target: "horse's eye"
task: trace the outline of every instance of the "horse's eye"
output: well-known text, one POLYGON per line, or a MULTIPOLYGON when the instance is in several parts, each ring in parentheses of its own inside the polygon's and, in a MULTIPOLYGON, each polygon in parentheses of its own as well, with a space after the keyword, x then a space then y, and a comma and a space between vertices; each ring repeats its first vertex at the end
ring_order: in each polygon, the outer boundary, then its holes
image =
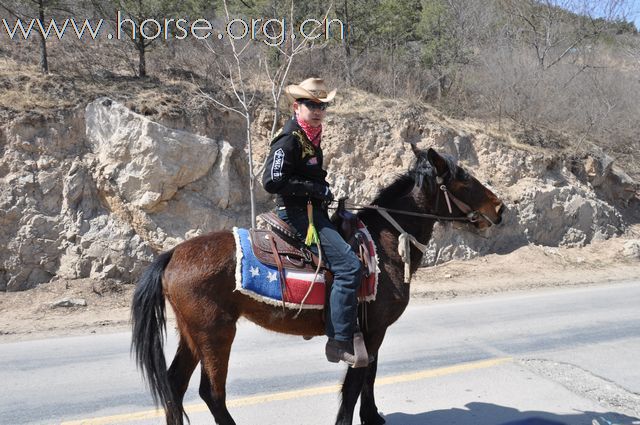
POLYGON ((461 180, 465 181, 469 179, 469 175, 464 169, 460 168, 459 167, 456 174, 456 178, 459 180, 461 180))

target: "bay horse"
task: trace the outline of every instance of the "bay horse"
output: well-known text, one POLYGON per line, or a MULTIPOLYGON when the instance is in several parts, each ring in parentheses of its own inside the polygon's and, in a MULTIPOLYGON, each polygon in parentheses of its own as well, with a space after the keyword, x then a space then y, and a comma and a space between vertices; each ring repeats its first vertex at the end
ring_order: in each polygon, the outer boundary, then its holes
MULTIPOLYGON (((219 425, 235 425, 226 405, 226 381, 230 351, 236 331, 236 322, 241 316, 269 330, 301 336, 324 335, 323 310, 304 309, 296 319, 297 309, 283 310, 279 307, 260 302, 235 290, 236 247, 232 231, 221 231, 190 239, 159 255, 143 274, 134 293, 132 307, 132 346, 138 367, 142 370, 156 404, 162 403, 168 425, 182 425, 184 416, 183 399, 191 376, 197 364, 202 363, 199 393, 219 425), (165 299, 169 302, 175 314, 180 343, 174 358, 167 371, 163 349, 166 328, 165 299)), ((420 150, 412 146, 416 157, 409 171, 381 190, 372 203, 372 208, 387 209, 402 229, 423 245, 429 241, 436 220, 450 218, 468 221, 470 226, 482 229, 501 223, 504 206, 495 194, 456 164, 452 157, 438 154, 434 149, 420 150)), ((373 362, 363 368, 348 368, 341 390, 341 402, 335 424, 351 425, 358 396, 361 400, 359 412, 362 424, 385 424, 375 403, 374 392, 379 350, 388 327, 400 317, 409 302, 410 292, 404 263, 398 252, 400 231, 374 209, 364 208, 357 215, 367 226, 377 246, 380 272, 376 299, 367 304, 367 321, 362 328, 368 352, 373 355, 373 362)), ((424 252, 412 246, 410 250, 410 273, 414 273, 420 263, 424 252)))

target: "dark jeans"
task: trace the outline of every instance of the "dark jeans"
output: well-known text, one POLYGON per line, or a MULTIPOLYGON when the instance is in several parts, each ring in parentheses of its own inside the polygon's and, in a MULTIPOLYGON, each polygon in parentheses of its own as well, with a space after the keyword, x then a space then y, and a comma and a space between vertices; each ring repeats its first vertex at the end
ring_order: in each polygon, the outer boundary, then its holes
MULTIPOLYGON (((356 292, 360 284, 361 272, 361 265, 356 255, 351 248, 344 240, 330 221, 325 211, 314 207, 313 221, 319 236, 323 255, 323 259, 334 274, 334 279, 327 305, 325 334, 329 337, 342 341, 349 341, 353 339, 353 335, 356 329, 357 309, 357 296, 356 292)), ((308 227, 308 221, 306 208, 289 207, 285 209, 277 209, 278 216, 296 229, 301 239, 305 238, 308 227)))

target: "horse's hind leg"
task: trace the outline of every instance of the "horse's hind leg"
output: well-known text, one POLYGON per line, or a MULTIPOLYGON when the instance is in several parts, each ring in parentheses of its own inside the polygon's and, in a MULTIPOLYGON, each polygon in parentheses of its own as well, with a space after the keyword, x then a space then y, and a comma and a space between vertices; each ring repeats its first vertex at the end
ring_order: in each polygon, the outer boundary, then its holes
MULTIPOLYGON (((181 336, 176 354, 168 370, 168 374, 171 390, 173 391, 176 402, 179 403, 179 407, 183 412, 183 399, 189 383, 190 378, 198 362, 197 358, 191 350, 185 340, 181 336)), ((177 424, 170 424, 170 418, 167 417, 167 424, 172 425, 183 425, 182 416, 177 424)))
POLYGON ((215 321, 205 332, 198 344, 201 350, 201 364, 202 370, 199 394, 207 405, 218 425, 236 425, 226 406, 226 381, 230 351, 236 331, 235 319, 224 321, 220 319, 215 321))

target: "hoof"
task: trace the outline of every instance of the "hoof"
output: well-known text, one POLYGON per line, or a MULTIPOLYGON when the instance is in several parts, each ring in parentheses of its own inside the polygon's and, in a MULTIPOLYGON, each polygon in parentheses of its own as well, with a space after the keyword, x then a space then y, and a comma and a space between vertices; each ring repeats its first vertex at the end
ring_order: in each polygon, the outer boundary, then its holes
POLYGON ((380 415, 377 413, 373 414, 375 415, 366 416, 368 417, 361 416, 361 425, 382 425, 386 423, 385 419, 380 415))

